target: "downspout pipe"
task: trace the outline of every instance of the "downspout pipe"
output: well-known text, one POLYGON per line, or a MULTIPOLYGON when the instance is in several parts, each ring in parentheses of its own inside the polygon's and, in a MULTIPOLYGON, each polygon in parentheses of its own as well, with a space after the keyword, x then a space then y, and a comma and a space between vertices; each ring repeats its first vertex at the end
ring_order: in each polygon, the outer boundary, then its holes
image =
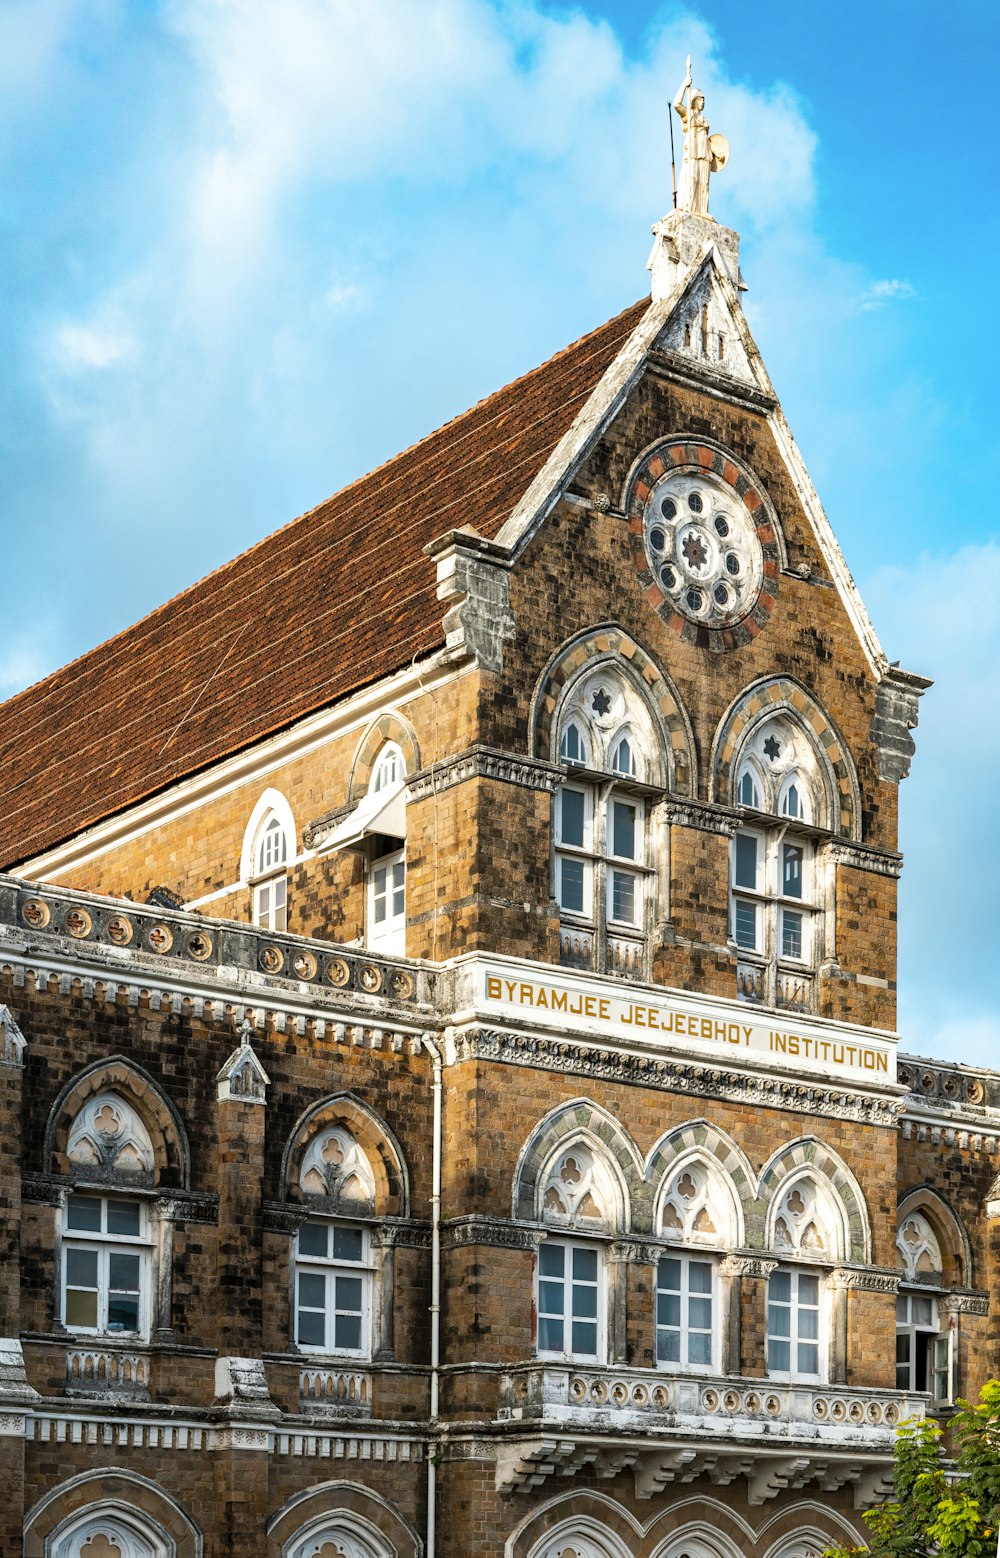
POLYGON ((431 1247, 430 1366, 429 1425, 427 1477, 426 1558, 435 1558, 437 1485, 437 1440, 432 1437, 439 1419, 441 1248, 442 1087, 443 1059, 441 1049, 429 1033, 423 1033, 422 1042, 432 1062, 432 1104, 433 1110, 432 1143, 431 1247))

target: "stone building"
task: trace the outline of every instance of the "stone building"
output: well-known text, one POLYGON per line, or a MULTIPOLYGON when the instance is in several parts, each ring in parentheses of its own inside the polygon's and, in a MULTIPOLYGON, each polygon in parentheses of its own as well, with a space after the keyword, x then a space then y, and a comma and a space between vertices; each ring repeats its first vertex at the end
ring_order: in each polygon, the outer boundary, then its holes
POLYGON ((897 787, 908 771, 921 680, 887 661, 794 443, 741 310, 737 234, 682 211, 658 226, 648 297, 0 711, 5 796, 0 825, 0 1393, 0 1552, 36 1558, 406 1558, 478 1554, 525 1558, 805 1558, 857 1532, 857 1515, 884 1478, 898 1421, 947 1407, 996 1369, 1000 1077, 896 1057, 897 787))

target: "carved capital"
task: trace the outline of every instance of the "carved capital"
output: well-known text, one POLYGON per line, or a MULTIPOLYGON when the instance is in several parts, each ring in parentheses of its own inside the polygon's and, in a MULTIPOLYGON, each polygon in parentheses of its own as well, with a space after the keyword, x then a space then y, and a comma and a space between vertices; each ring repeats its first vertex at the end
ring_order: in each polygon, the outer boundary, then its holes
POLYGON ((778 1260, 762 1257, 737 1254, 726 1255, 718 1267, 720 1276, 760 1279, 768 1279, 778 1265, 778 1260))
POLYGON ((951 1293, 938 1301, 940 1310, 950 1315, 972 1315, 982 1317, 988 1316, 990 1309, 988 1294, 982 1293, 966 1292, 962 1293, 951 1293))
POLYGON ((15 1069, 23 1069, 25 1061, 26 1041, 17 1024, 9 1008, 5 1005, 0 1004, 0 1067, 15 1069))
POLYGON ((856 1267, 858 1268, 840 1267, 831 1272, 827 1280, 830 1287, 840 1289, 850 1289, 891 1295, 895 1295, 898 1291, 902 1277, 901 1272, 882 1269, 856 1267))
POLYGON ((451 1221, 442 1228, 442 1243, 444 1248, 451 1249, 474 1245, 530 1251, 536 1250, 545 1238, 543 1230, 493 1218, 471 1216, 451 1221))

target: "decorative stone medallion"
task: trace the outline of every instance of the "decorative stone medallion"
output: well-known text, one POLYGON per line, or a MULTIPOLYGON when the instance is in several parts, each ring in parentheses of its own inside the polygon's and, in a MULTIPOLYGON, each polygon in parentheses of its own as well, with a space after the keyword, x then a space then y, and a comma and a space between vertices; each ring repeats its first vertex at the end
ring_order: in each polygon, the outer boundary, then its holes
POLYGON ((36 929, 43 929, 48 925, 51 917, 48 905, 42 900, 38 898, 29 898, 24 901, 21 907, 21 917, 23 922, 30 927, 36 929))
POLYGON ((315 978, 317 970, 317 959, 310 953, 300 950, 292 956, 292 967, 295 974, 301 980, 310 981, 315 978))
POLYGON ((157 954, 164 955, 170 951, 173 945, 173 935, 171 931, 165 924, 157 923, 148 929, 145 939, 148 947, 157 954))
POLYGON ((125 914, 114 914, 108 918, 107 927, 107 935, 110 942, 117 946, 123 947, 128 945, 132 940, 134 932, 132 924, 125 914))
POLYGON ((336 987, 344 987, 350 979, 350 968, 346 961, 336 957, 328 964, 325 977, 330 984, 336 987))
POLYGON ((264 973, 276 975, 282 971, 284 964, 284 957, 280 948, 273 944, 266 944, 260 947, 258 958, 259 966, 264 973))
POLYGON ((65 916, 65 928, 69 935, 77 939, 82 939, 88 936, 92 928, 92 920, 90 914, 84 909, 76 907, 68 910, 65 916))
POLYGON ((187 947, 189 955, 197 961, 205 961, 211 956, 213 949, 213 940, 208 932, 201 930, 193 932, 188 938, 187 947))
POLYGON ((631 480, 626 503, 633 560, 649 600, 675 633, 688 641, 719 652, 746 644, 765 627, 777 594, 780 563, 777 537, 762 493, 751 478, 726 454, 702 444, 670 440, 646 454, 631 480))

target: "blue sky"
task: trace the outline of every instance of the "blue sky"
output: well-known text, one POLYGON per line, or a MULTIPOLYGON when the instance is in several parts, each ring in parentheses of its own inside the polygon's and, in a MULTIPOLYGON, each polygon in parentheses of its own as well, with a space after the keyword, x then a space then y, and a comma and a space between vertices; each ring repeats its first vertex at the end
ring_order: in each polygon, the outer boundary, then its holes
POLYGON ((945 13, 923 0, 813 5, 774 0, 700 6, 593 0, 573 6, 516 0, 0 0, 0 515, 5 585, 0 640, 0 697, 52 670, 646 292, 649 226, 669 206, 668 109, 690 50, 714 127, 729 135, 733 160, 712 185, 714 214, 742 231, 747 313, 792 425, 890 657, 937 679, 923 706, 914 773, 902 788, 901 1031, 907 1048, 1000 1066, 1000 1022, 994 977, 1000 845, 974 802, 1000 772, 1000 526, 991 478, 998 464, 993 290, 998 246, 996 91, 1000 6, 956 0, 945 13))

